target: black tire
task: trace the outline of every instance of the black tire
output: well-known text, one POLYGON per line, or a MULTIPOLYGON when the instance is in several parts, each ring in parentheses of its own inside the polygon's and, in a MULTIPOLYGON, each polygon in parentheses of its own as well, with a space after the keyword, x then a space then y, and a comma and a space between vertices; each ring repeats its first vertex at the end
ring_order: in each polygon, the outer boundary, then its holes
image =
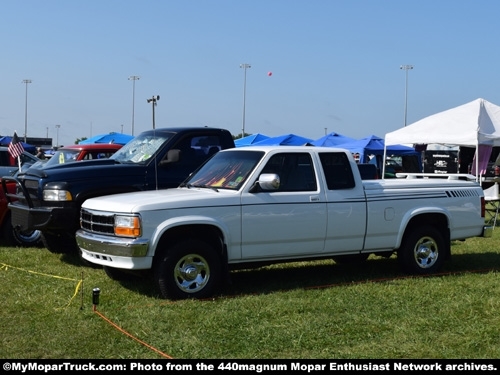
POLYGON ((3 234, 4 238, 8 244, 12 246, 25 247, 42 247, 42 234, 39 230, 29 231, 20 231, 12 227, 10 213, 5 217, 5 221, 3 227, 3 234))
POLYGON ((406 235, 398 252, 398 261, 403 272, 410 274, 423 275, 436 273, 441 269, 445 261, 447 248, 446 243, 442 234, 439 230, 431 226, 424 226, 420 227, 415 227, 406 235))
POLYGON ((203 241, 195 239, 190 239, 181 241, 169 248, 165 249, 155 258, 154 271, 154 278, 159 288, 162 297, 168 299, 180 299, 195 298, 199 299, 211 297, 219 287, 221 278, 221 261, 213 247, 203 241))
POLYGON ((368 259, 369 255, 368 253, 360 253, 362 254, 358 254, 342 255, 333 257, 333 259, 336 263, 341 264, 358 264, 363 263, 368 259))
POLYGON ((43 244, 50 252, 60 254, 62 253, 67 254, 79 254, 80 250, 77 244, 75 236, 63 235, 49 233, 43 232, 42 237, 43 244))

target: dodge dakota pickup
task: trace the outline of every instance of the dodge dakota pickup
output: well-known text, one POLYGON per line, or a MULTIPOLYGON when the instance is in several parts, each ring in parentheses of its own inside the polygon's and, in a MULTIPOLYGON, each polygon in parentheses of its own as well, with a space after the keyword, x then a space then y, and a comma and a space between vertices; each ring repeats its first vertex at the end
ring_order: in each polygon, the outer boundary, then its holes
POLYGON ((176 189, 131 193, 89 199, 83 202, 76 239, 85 260, 103 267, 108 276, 117 280, 134 271, 152 274, 161 296, 170 299, 205 298, 217 293, 232 270, 280 262, 332 258, 336 260, 365 260, 371 254, 388 257, 395 253, 403 271, 412 274, 429 274, 437 272, 451 255, 451 241, 491 235, 492 228, 484 225, 484 192, 477 182, 455 178, 425 179, 411 174, 406 178, 362 180, 351 153, 343 149, 308 146, 251 146, 221 151, 199 168, 176 189))

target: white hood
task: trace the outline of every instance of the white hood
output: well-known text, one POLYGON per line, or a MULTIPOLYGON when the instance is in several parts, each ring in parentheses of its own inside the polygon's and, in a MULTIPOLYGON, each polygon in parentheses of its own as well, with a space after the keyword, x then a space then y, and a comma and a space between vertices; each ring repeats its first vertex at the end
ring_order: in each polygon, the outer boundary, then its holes
POLYGON ((222 189, 218 191, 208 188, 177 188, 173 189, 168 189, 109 195, 100 197, 92 198, 85 201, 82 206, 84 208, 101 211, 107 211, 121 213, 132 213, 140 211, 196 207, 219 205, 224 200, 224 205, 239 204, 240 200, 240 196, 239 192, 222 189))

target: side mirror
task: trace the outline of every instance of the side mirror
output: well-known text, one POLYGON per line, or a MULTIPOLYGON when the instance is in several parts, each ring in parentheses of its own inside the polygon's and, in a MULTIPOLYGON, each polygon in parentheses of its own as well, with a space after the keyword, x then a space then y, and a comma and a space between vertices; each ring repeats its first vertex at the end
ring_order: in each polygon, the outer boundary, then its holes
POLYGON ((179 149, 172 149, 168 151, 167 155, 167 159, 172 162, 176 162, 180 160, 181 158, 181 150, 179 149))
POLYGON ((279 189, 280 185, 280 179, 279 175, 272 173, 265 173, 260 175, 258 180, 257 182, 261 189, 261 190, 266 191, 275 191, 279 189))
POLYGON ((164 165, 177 162, 180 160, 180 152, 182 152, 178 149, 170 149, 167 153, 167 157, 162 160, 159 164, 160 165, 164 165))

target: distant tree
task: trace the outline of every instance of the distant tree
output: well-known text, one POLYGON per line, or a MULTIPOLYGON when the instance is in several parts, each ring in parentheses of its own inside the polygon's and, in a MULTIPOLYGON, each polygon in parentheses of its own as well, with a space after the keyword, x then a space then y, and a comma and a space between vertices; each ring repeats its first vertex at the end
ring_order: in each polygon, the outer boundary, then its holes
POLYGON ((243 136, 242 133, 239 133, 239 134, 235 136, 234 134, 233 136, 233 140, 234 140, 246 137, 247 136, 252 135, 250 134, 245 132, 243 136))
POLYGON ((75 144, 78 144, 82 141, 88 139, 87 137, 81 137, 83 138, 78 138, 75 140, 75 144))

